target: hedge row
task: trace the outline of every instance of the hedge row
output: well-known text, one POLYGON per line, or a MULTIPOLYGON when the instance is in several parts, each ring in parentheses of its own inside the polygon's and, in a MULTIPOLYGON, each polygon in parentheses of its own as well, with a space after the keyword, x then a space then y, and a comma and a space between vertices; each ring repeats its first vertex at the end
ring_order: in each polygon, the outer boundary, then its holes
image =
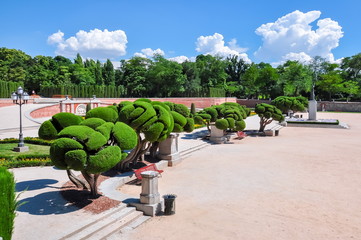
POLYGON ((43 97, 51 97, 54 95, 68 95, 77 98, 90 98, 94 95, 99 98, 117 98, 125 96, 124 86, 114 86, 108 85, 110 86, 87 85, 71 85, 69 86, 41 86, 40 93, 43 97))
MULTIPOLYGON (((111 98, 130 97, 134 96, 129 96, 123 86, 109 86, 87 85, 71 85, 69 86, 41 86, 40 94, 45 97, 51 97, 54 95, 68 95, 77 98, 89 98, 95 95, 99 98, 111 98)), ((188 91, 172 97, 225 97, 225 90, 218 88, 206 88, 192 91, 188 91)))
POLYGON ((0 81, 0 98, 10 98, 12 92, 16 91, 19 88, 17 87, 23 86, 23 83, 21 82, 14 82, 0 81))
MULTIPOLYGON (((33 137, 25 137, 24 140, 25 143, 40 145, 50 146, 52 142, 52 140, 45 140, 33 137)), ((3 143, 18 143, 19 141, 19 139, 17 138, 7 138, 0 140, 0 144, 3 143)))
POLYGON ((23 154, 23 156, 16 157, 12 156, 13 157, 5 156, 0 156, 0 167, 11 168, 27 167, 36 166, 51 166, 53 165, 50 159, 49 155, 31 156, 27 156, 26 158, 23 154))

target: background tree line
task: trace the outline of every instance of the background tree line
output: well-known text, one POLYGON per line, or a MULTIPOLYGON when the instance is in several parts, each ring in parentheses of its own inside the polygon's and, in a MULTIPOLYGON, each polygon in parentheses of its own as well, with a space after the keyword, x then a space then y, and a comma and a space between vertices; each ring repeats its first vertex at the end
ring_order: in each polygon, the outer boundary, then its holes
POLYGON ((278 66, 274 67, 267 63, 247 63, 237 56, 232 56, 224 58, 207 55, 198 55, 194 62, 177 63, 156 55, 153 59, 134 57, 128 60, 121 60, 119 68, 115 69, 112 62, 108 60, 104 63, 90 59, 83 60, 79 53, 74 60, 59 56, 54 57, 42 56, 32 57, 19 50, 0 48, 0 81, 22 83, 27 91, 35 91, 41 95, 60 94, 73 88, 73 97, 92 97, 84 95, 95 92, 95 88, 106 97, 197 97, 225 95, 240 98, 274 98, 281 95, 290 96, 309 95, 314 84, 317 99, 359 100, 361 96, 361 53, 353 56, 344 58, 340 64, 330 63, 319 57, 315 57, 311 63, 306 65, 296 61, 288 61, 278 66))

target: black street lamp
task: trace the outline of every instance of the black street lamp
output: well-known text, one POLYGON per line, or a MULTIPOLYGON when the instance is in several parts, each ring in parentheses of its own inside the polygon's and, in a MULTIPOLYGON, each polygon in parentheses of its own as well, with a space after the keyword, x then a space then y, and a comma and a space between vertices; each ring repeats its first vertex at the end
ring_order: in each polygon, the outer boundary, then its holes
POLYGON ((22 152, 27 151, 29 150, 28 146, 25 146, 24 141, 22 130, 22 108, 21 108, 23 104, 26 104, 29 99, 29 96, 27 92, 24 92, 22 87, 19 87, 15 93, 14 91, 11 95, 11 99, 12 99, 14 104, 16 104, 20 106, 20 127, 19 140, 18 147, 15 147, 13 150, 17 152, 22 152))

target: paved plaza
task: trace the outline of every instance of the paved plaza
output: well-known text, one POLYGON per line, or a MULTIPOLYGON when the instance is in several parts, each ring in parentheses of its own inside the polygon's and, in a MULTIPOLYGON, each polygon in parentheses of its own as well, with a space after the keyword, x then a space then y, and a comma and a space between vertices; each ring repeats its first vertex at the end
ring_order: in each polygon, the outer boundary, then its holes
MULTIPOLYGON (((177 194, 175 215, 154 217, 132 231, 117 234, 112 239, 288 239, 361 239, 361 150, 360 146, 361 126, 361 113, 318 113, 318 118, 336 118, 349 125, 351 129, 306 128, 284 127, 278 137, 248 137, 242 140, 232 139, 229 144, 214 145, 210 144, 194 152, 175 167, 166 169, 159 180, 159 191, 161 195, 171 193, 177 194)), ((20 199, 26 199, 28 203, 19 209, 15 222, 14 239, 55 239, 65 229, 76 228, 78 222, 93 218, 92 214, 67 205, 60 196, 59 189, 67 179, 65 172, 50 167, 13 169, 18 183, 17 190, 28 189, 20 195, 20 199)), ((0 108, 1 119, 0 138, 17 137, 18 109, 11 107, 0 108)), ((188 135, 181 135, 179 141, 180 149, 203 143, 200 138, 192 138, 188 135)), ((24 136, 36 136, 38 124, 28 119, 24 121, 24 136)), ((125 193, 137 196, 140 192, 140 187, 131 185, 121 188, 125 193)), ((257 129, 258 117, 249 117, 247 121, 247 129, 257 129)))

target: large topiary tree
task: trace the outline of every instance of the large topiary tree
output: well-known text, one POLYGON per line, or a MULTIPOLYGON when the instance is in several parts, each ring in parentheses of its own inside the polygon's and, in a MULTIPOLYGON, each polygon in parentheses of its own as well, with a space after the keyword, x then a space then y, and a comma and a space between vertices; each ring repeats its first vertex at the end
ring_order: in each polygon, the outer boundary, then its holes
POLYGON ((279 109, 285 114, 289 112, 290 110, 294 112, 303 111, 308 107, 308 100, 304 97, 300 96, 296 97, 280 96, 279 96, 272 101, 272 105, 274 105, 279 109))
POLYGON ((54 165, 60 169, 66 170, 71 181, 79 187, 87 188, 86 184, 72 173, 71 170, 81 171, 81 172, 89 186, 92 195, 97 195, 97 179, 101 173, 110 169, 127 157, 127 153, 125 151, 133 149, 137 144, 137 134, 131 127, 121 122, 117 122, 118 116, 118 110, 116 106, 102 107, 93 109, 87 112, 85 121, 80 118, 80 117, 70 113, 60 113, 53 116, 51 120, 44 122, 39 129, 39 136, 48 139, 55 139, 50 148, 50 157, 54 165), (50 128, 51 134, 48 133, 50 128))
POLYGON ((255 111, 258 115, 260 118, 260 127, 259 132, 264 132, 266 125, 270 124, 273 120, 282 121, 284 120, 284 115, 283 117, 282 111, 273 105, 268 104, 264 103, 260 103, 255 106, 255 111))

